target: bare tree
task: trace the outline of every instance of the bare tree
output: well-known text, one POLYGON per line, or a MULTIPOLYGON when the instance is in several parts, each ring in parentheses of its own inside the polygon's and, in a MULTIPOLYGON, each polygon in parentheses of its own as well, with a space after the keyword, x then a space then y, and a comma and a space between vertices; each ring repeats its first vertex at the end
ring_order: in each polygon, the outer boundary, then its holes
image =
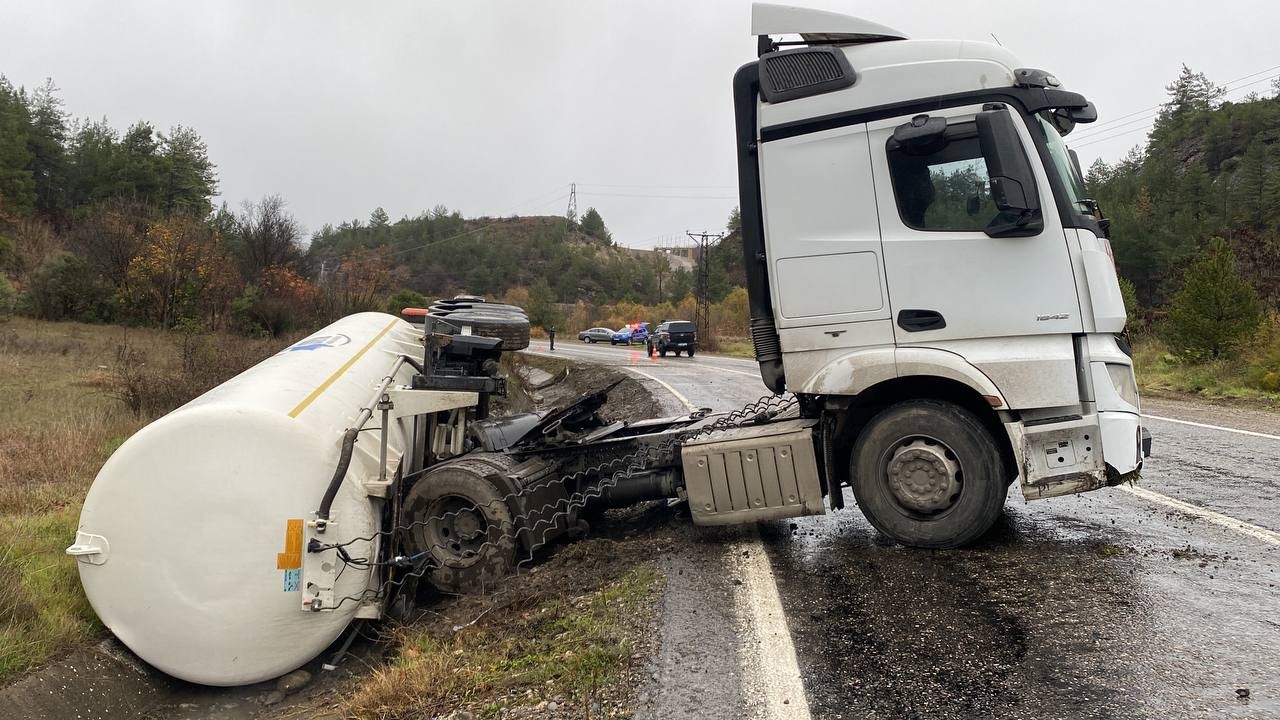
POLYGON ((123 198, 113 198, 97 204, 66 235, 67 248, 88 262, 91 268, 117 289, 125 288, 130 261, 141 251, 145 242, 148 225, 160 215, 155 208, 142 202, 123 198))
POLYGON ((242 273, 247 280, 254 281, 272 267, 292 267, 302 258, 303 252, 301 241, 303 235, 301 225, 288 211, 285 200, 280 195, 270 195, 255 203, 246 200, 240 211, 227 221, 228 241, 239 258, 242 273))

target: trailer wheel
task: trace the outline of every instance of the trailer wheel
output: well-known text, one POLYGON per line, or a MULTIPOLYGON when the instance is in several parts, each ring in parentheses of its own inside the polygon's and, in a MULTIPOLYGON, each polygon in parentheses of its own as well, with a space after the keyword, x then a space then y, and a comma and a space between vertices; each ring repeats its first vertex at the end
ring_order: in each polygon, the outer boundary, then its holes
POLYGON ((478 308, 449 311, 444 313, 433 313, 452 324, 461 327, 470 327, 470 334, 501 339, 503 341, 502 350, 513 351, 528 348, 530 335, 530 323, 525 315, 515 312, 492 312, 478 308))
POLYGON ((857 503, 869 522, 880 532, 903 544, 931 548, 951 548, 966 545, 984 534, 1000 517, 1009 487, 999 449, 989 431, 971 412, 951 403, 929 400, 914 400, 891 406, 872 418, 855 442, 851 464, 851 483, 857 503))
POLYGON ((439 590, 454 593, 480 592, 494 587, 514 569, 516 544, 514 523, 509 507, 496 487, 484 477, 495 470, 488 465, 464 458, 437 466, 420 478, 408 492, 404 500, 402 523, 410 527, 408 547, 413 554, 428 553, 431 568, 427 575, 429 582, 439 590))

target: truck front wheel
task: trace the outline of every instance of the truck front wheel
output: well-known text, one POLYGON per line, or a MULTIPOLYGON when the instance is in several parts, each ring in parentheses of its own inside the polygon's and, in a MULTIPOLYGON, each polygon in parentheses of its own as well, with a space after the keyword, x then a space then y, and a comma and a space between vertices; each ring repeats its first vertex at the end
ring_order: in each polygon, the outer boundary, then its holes
POLYGON ((1002 512, 1008 488, 999 449, 989 431, 971 412, 951 403, 931 400, 913 400, 894 405, 878 413, 865 427, 854 445, 851 463, 852 488, 861 511, 878 531, 903 544, 929 548, 956 548, 976 540, 994 524, 1002 512))

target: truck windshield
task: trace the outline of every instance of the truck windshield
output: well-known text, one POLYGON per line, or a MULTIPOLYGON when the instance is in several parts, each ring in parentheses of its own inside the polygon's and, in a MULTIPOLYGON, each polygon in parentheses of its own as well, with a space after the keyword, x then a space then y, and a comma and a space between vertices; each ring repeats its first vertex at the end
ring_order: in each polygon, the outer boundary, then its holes
POLYGON ((1057 129, 1040 115, 1036 115, 1037 122, 1044 137, 1047 149, 1052 160, 1053 171, 1058 175, 1068 195, 1068 199, 1079 211, 1093 215, 1094 205, 1088 199, 1083 180, 1079 175, 1069 155, 1067 147, 1057 129))

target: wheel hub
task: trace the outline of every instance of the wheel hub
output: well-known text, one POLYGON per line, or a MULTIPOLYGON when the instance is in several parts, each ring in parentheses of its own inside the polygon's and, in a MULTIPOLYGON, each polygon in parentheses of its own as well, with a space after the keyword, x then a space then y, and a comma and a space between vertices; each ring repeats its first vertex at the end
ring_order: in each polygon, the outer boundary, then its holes
POLYGON ((426 545, 443 551, 454 559, 463 560, 475 558, 486 541, 488 524, 482 512, 468 499, 452 496, 437 500, 429 506, 426 522, 426 545))
POLYGON ((888 485, 896 500, 906 508, 919 512, 932 514, 945 510, 953 505, 961 490, 961 478, 960 467, 953 454, 943 444, 924 438, 912 438, 899 446, 895 451, 888 465, 888 485))

